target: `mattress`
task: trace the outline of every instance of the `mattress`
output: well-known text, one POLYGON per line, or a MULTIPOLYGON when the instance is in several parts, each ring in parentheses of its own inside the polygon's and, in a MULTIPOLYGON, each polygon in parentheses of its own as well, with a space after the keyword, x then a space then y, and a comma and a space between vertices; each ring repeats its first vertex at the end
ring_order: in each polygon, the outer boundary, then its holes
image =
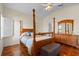
MULTIPOLYGON (((21 39, 21 41, 28 49, 29 54, 31 55, 31 51, 33 43, 33 37, 25 36, 24 35, 21 39)), ((48 36, 36 36, 36 43, 38 41, 50 39, 52 37, 48 36)))

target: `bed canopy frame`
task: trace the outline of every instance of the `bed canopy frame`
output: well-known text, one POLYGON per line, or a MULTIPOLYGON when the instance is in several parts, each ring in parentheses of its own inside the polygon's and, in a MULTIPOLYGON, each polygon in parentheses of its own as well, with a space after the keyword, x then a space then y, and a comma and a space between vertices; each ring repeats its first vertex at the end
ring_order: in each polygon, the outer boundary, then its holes
MULTIPOLYGON (((36 34, 36 27, 35 14, 35 9, 33 9, 33 44, 32 51, 32 55, 35 55, 35 51, 36 51, 35 47, 36 43, 35 45, 36 42, 36 38, 35 40, 36 34)), ((53 27, 52 38, 56 37, 55 36, 55 18, 53 18, 53 27)))
MULTIPOLYGON (((38 35, 37 33, 36 35, 36 26, 35 15, 35 9, 33 9, 33 39, 34 37, 33 42, 35 42, 35 38, 37 34, 38 35)), ((52 37, 56 36, 55 35, 55 18, 53 18, 53 32, 49 32, 52 33, 52 37)), ((48 34, 47 32, 46 34, 48 34)))
MULTIPOLYGON (((36 21, 35 16, 35 9, 32 10, 32 11, 33 17, 32 15, 33 25, 33 29, 24 29, 24 27, 21 31, 21 33, 28 32, 33 32, 33 42, 32 49, 32 53, 31 51, 32 55, 36 56, 34 55, 36 55, 36 51, 37 45, 39 45, 42 44, 41 46, 49 43, 46 41, 40 42, 41 43, 39 44, 39 42, 37 42, 36 41, 36 35, 40 35, 36 33, 36 23, 35 19, 36 21), (47 42, 47 43, 46 44, 46 42, 47 42)), ((52 39, 55 37, 55 18, 53 18, 53 32, 45 33, 41 33, 44 34, 52 34, 52 39)), ((52 41, 53 41, 54 40, 52 40, 52 41)))

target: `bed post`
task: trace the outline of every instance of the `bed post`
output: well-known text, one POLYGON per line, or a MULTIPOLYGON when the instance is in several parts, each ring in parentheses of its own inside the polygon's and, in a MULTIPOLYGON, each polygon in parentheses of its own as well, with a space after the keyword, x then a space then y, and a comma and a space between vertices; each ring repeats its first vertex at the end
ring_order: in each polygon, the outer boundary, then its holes
POLYGON ((36 26, 35 19, 35 9, 33 9, 33 42, 32 51, 32 55, 36 55, 36 51, 34 50, 36 50, 35 46, 36 40, 35 41, 36 34, 35 36, 36 32, 36 28, 35 24, 36 26))
POLYGON ((36 28, 35 24, 36 26, 35 19, 35 9, 33 9, 33 39, 34 37, 33 42, 35 42, 35 38, 36 34, 35 36, 36 32, 36 28))
POLYGON ((52 37, 55 38, 55 18, 53 18, 53 32, 52 37))

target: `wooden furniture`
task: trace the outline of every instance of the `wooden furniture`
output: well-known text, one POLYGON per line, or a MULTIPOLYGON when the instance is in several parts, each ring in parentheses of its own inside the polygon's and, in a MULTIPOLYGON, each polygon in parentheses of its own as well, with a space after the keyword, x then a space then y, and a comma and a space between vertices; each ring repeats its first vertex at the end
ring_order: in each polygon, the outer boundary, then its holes
POLYGON ((71 46, 76 47, 74 48, 79 48, 79 35, 72 35, 73 33, 74 22, 73 19, 65 19, 63 20, 58 22, 58 34, 55 34, 55 41, 61 43, 71 46), (61 31, 61 32, 60 33, 60 31, 61 31))
POLYGON ((38 32, 40 33, 36 33, 36 35, 47 35, 52 36, 52 33, 54 32, 38 32))
POLYGON ((36 38, 35 40, 36 34, 35 36, 36 32, 36 28, 35 24, 36 26, 35 19, 35 9, 33 9, 33 42, 32 51, 32 55, 37 55, 38 51, 39 53, 39 48, 41 48, 41 47, 46 45, 52 43, 52 38, 49 40, 44 40, 36 42, 36 38))
POLYGON ((30 29, 22 28, 20 32, 20 33, 29 32, 33 32, 33 29, 30 29))
MULTIPOLYGON (((36 33, 36 27, 35 14, 35 9, 33 9, 33 29, 22 29, 21 33, 30 31, 33 32, 33 42, 31 54, 34 55, 34 56, 39 54, 39 50, 41 47, 46 45, 52 43, 53 40, 51 39, 53 39, 52 37, 49 39, 38 41, 36 41, 36 35, 38 34, 39 36, 39 33, 36 33)), ((46 33, 40 33, 43 34, 52 34, 52 35, 54 38, 55 33, 54 35, 55 32, 54 33, 52 32, 48 32, 46 33)), ((53 20, 55 21, 55 17, 53 20)), ((54 26, 55 28, 55 24, 54 22, 54 26)), ((55 31, 55 29, 53 30, 55 31)))
POLYGON ((67 45, 72 46, 76 48, 79 48, 79 43, 78 45, 79 41, 78 42, 79 38, 79 35, 73 35, 61 34, 56 34, 55 37, 55 42, 62 43, 67 45))
POLYGON ((58 22, 58 34, 73 34, 73 27, 74 23, 73 19, 65 19, 58 22))
POLYGON ((52 36, 54 39, 55 35, 55 18, 53 18, 53 34, 52 36))

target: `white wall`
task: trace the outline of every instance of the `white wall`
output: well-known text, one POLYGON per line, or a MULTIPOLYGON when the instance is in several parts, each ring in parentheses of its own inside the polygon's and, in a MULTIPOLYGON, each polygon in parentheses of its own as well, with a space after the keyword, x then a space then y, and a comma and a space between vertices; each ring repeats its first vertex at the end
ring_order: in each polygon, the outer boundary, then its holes
MULTIPOLYGON (((20 12, 7 8, 4 6, 4 13, 3 13, 3 17, 5 21, 7 17, 8 20, 12 20, 13 21, 14 20, 14 23, 15 21, 23 21, 23 28, 32 28, 33 25, 32 25, 33 20, 32 20, 32 15, 31 16, 28 16, 27 15, 20 12)), ((16 31, 16 32, 14 31, 14 36, 11 35, 3 37, 3 42, 5 43, 3 44, 5 48, 6 46, 14 45, 14 44, 19 44, 19 40, 17 39, 18 36, 17 35, 21 34, 16 31), (16 34, 17 33, 17 34, 16 34), (15 38, 16 37, 16 38, 15 38)), ((8 27, 13 28, 11 26, 8 25, 8 26, 5 24, 7 27, 4 26, 4 28, 5 29, 3 34, 8 34, 8 32, 6 31, 6 29, 9 30, 7 29, 8 27)), ((11 33, 12 32, 11 29, 10 29, 10 32, 9 33, 11 33)), ((15 26, 19 26, 19 25, 15 25, 15 26)), ((8 21, 5 22, 8 23, 8 21)), ((16 30, 17 30, 17 27, 16 27, 16 30)), ((37 31, 38 31, 38 28, 37 31)), ((37 18, 37 16, 36 17, 37 18)), ((37 19, 37 20, 39 20, 37 19)), ((37 22, 37 21, 36 22, 37 22)), ((38 27, 38 26, 37 27, 38 27)))
POLYGON ((14 21, 12 19, 5 17, 4 16, 4 20, 3 23, 4 21, 3 28, 3 32, 4 30, 3 36, 5 37, 9 36, 13 36, 13 29, 14 23, 13 25, 14 21))
MULTIPOLYGON (((57 26, 57 22, 63 19, 74 19, 74 33, 72 34, 77 34, 78 36, 79 32, 79 26, 78 28, 79 24, 79 11, 78 13, 79 9, 79 4, 74 5, 74 4, 70 6, 63 7, 55 11, 50 14, 45 18, 44 17, 43 24, 43 31, 47 31, 48 27, 47 28, 48 21, 52 21, 52 24, 53 23, 52 19, 53 21, 53 17, 57 18, 56 19, 56 27, 55 30, 56 28, 56 32, 57 34, 58 27, 57 26)), ((52 28, 52 30, 53 30, 53 29, 52 28)))
POLYGON ((0 3, 0 56, 2 54, 3 46, 3 42, 1 36, 1 32, 2 30, 1 27, 2 29, 2 25, 1 21, 2 23, 1 17, 2 9, 2 5, 0 3))
MULTIPOLYGON (((34 28, 32 27, 33 25, 32 21, 33 23, 32 16, 32 15, 27 16, 27 15, 22 13, 15 10, 14 10, 7 8, 3 5, 3 19, 4 19, 3 23, 3 27, 2 30, 3 28, 2 34, 3 40, 2 38, 3 42, 3 45, 4 47, 16 44, 19 44, 19 40, 17 38, 18 36, 17 35, 21 34, 19 33, 14 31, 14 35, 12 35, 13 29, 12 31, 13 27, 13 26, 9 25, 12 23, 10 22, 12 21, 16 22, 14 21, 23 21, 23 28, 34 28), (8 23, 9 21, 10 23, 8 23), (16 35, 16 33, 17 33, 17 34, 16 35), (15 39, 15 37, 16 37, 16 38, 15 39), (10 20, 11 20, 11 21, 10 21, 10 20)), ((41 28, 38 28, 39 27, 39 23, 41 23, 37 15, 36 17, 37 29, 37 33, 41 28)), ((16 25, 14 26, 19 26, 20 25, 16 25)), ((17 27, 16 28, 17 31, 17 27)))
POLYGON ((37 18, 36 24, 36 28, 37 32, 42 32, 43 24, 43 20, 44 19, 40 18, 38 20, 37 18))
POLYGON ((32 16, 29 15, 28 17, 27 15, 22 13, 15 10, 10 9, 5 7, 5 12, 4 16, 6 16, 15 20, 19 20, 23 21, 23 27, 26 28, 31 28, 32 26, 32 16))
MULTIPOLYGON (((19 41, 20 35, 20 21, 14 21, 14 38, 12 39, 16 39, 18 45, 20 42, 19 43, 20 39, 19 41), (17 25, 17 26, 16 27, 16 25, 17 25)), ((15 41, 15 43, 16 43, 16 42, 15 41)))
MULTIPOLYGON (((20 27, 20 26, 18 26, 18 24, 15 25, 14 21, 12 20, 14 24, 12 24, 12 27, 11 24, 7 24, 8 23, 8 20, 7 20, 7 23, 5 25, 6 25, 6 27, 4 26, 4 34, 2 39, 3 40, 3 45, 5 48, 6 46, 10 46, 15 44, 19 44, 19 38, 16 37, 19 37, 20 34, 20 29, 18 31, 16 31, 18 29, 18 27, 20 27), (8 33, 7 31, 9 31, 8 33), (15 26, 15 27, 14 27, 15 26), (17 26, 17 27, 16 26, 17 26), (7 31, 6 31, 7 30, 7 31)), ((5 22, 4 22, 5 23, 5 22)))
POLYGON ((27 18, 23 20, 23 28, 32 28, 32 20, 28 18, 27 18))
MULTIPOLYGON (((23 28, 33 28, 33 15, 31 13, 31 16, 30 14, 28 18, 27 16, 27 18, 23 20, 23 28)), ((44 23, 40 21, 44 20, 42 18, 38 16, 38 14, 35 15, 36 27, 36 32, 41 32, 42 30, 42 23, 44 23)))
MULTIPOLYGON (((5 8, 5 12, 6 11, 4 15, 4 16, 8 16, 6 17, 11 18, 15 20, 21 20, 23 23, 23 28, 33 28, 33 16, 31 11, 31 15, 27 15, 17 11, 7 8, 5 8)), ((36 22, 36 31, 38 32, 42 31, 42 22, 40 21, 44 20, 40 17, 39 16, 37 12, 36 14, 36 18, 35 16, 36 22)))
POLYGON ((5 47, 17 44, 19 44, 19 41, 17 39, 13 39, 15 38, 11 36, 9 37, 4 37, 3 40, 3 46, 5 47))
MULTIPOLYGON (((4 43, 3 44, 4 47, 16 44, 19 44, 20 41, 16 38, 19 37, 16 35, 18 34, 19 36, 21 34, 19 33, 11 30, 14 28, 14 27, 9 24, 11 24, 10 20, 13 22, 14 21, 18 21, 27 19, 27 16, 26 15, 14 10, 10 9, 9 9, 4 6, 4 11, 3 16, 4 20, 4 24, 3 27, 4 25, 3 30, 4 30, 3 33, 3 39, 2 39, 4 43), (13 31, 14 33, 14 34, 13 36, 12 33, 13 31), (10 23, 8 23, 9 21, 10 23), (5 22, 5 20, 6 20, 6 21, 5 22), (8 31, 10 32, 7 32, 8 31), (16 34, 15 33, 18 33, 16 34), (7 37, 7 35, 8 35, 8 36, 7 37)), ((16 29, 17 31, 17 27, 20 27, 18 25, 14 25, 17 26, 16 29)), ((18 31, 20 32, 19 29, 18 31)), ((28 22, 27 21, 27 23, 28 23, 28 22)))

